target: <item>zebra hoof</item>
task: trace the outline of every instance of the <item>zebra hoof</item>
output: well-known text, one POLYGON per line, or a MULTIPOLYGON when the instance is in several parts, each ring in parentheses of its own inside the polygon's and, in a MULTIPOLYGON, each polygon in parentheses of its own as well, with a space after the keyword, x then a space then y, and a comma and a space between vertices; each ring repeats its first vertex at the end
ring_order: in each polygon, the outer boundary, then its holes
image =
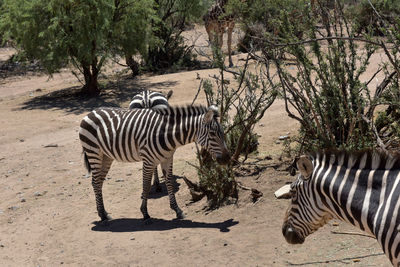
POLYGON ((108 212, 104 212, 104 213, 100 215, 101 221, 101 223, 112 220, 112 217, 111 216, 106 213, 108 212))
POLYGON ((179 219, 180 220, 185 218, 185 216, 183 212, 182 211, 178 211, 180 212, 177 212, 177 219, 179 219))

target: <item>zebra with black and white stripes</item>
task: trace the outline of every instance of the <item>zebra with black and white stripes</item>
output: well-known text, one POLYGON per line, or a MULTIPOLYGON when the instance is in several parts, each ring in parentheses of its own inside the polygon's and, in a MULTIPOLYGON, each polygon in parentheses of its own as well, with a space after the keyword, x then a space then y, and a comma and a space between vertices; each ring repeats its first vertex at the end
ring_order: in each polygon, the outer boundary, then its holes
POLYGON ((314 232, 333 218, 348 222, 375 237, 394 266, 399 266, 400 256, 400 157, 395 157, 373 151, 369 151, 361 153, 352 153, 332 151, 314 153, 308 156, 302 156, 297 162, 297 167, 300 173, 297 179, 290 185, 290 189, 286 192, 291 199, 291 203, 285 215, 282 231, 287 242, 293 244, 302 244, 306 237, 314 232))
POLYGON ((184 217, 182 210, 178 207, 171 182, 173 157, 175 150, 179 147, 189 143, 194 142, 207 149, 220 164, 227 164, 231 158, 226 146, 223 131, 218 121, 218 109, 213 106, 208 108, 200 106, 186 106, 184 107, 170 107, 165 110, 139 109, 100 108, 93 111, 84 117, 80 125, 79 136, 82 144, 86 168, 92 173, 92 184, 95 195, 98 214, 103 222, 110 219, 104 207, 102 192, 102 186, 111 164, 115 160, 123 162, 134 162, 143 161, 143 182, 141 211, 145 221, 150 219, 147 209, 147 201, 150 188, 152 175, 157 165, 161 164, 169 197, 170 205, 179 219, 184 217))
MULTIPOLYGON (((145 90, 140 93, 136 94, 132 99, 129 105, 129 109, 136 109, 134 108, 142 109, 146 108, 162 110, 163 109, 168 109, 169 105, 168 101, 174 92, 171 90, 165 95, 159 92, 145 90)), ((158 172, 156 167, 154 171, 154 182, 153 186, 155 187, 157 193, 162 191, 159 180, 158 172)))
POLYGON ((140 109, 146 108, 157 109, 168 109, 169 105, 168 101, 169 99, 172 95, 173 91, 171 90, 165 95, 159 92, 145 90, 140 93, 134 96, 131 101, 129 105, 129 109, 139 108, 140 109))

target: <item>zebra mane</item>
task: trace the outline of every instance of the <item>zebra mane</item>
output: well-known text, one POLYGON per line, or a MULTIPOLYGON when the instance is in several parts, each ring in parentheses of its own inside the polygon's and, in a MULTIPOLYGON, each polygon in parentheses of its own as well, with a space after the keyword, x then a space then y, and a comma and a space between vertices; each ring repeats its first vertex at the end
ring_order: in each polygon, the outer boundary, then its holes
POLYGON ((369 149, 353 152, 355 151, 338 150, 332 149, 334 150, 323 150, 310 153, 311 158, 312 158, 316 161, 321 162, 325 161, 326 164, 338 165, 343 166, 347 168, 354 169, 379 170, 400 169, 400 153, 392 153, 390 154, 383 151, 378 150, 374 149, 369 149))
POLYGON ((166 109, 152 110, 155 112, 163 115, 172 116, 179 114, 183 116, 193 116, 205 114, 208 110, 208 107, 207 107, 200 105, 193 105, 187 104, 189 105, 177 106, 170 106, 166 109))

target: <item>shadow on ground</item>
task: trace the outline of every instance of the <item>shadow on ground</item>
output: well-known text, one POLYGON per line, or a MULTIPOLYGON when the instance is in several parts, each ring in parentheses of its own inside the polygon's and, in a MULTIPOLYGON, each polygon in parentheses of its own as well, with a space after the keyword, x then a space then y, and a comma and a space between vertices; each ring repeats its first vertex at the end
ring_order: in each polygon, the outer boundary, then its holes
MULTIPOLYGON (((159 192, 156 191, 156 188, 153 184, 148 198, 151 199, 157 199, 168 195, 167 189, 165 184, 164 177, 159 177, 160 181, 161 191, 159 192)), ((179 191, 181 183, 178 182, 177 179, 182 179, 183 177, 181 176, 173 175, 172 180, 174 191, 174 193, 177 193, 179 191)))
POLYGON ((91 97, 84 95, 82 95, 80 87, 70 87, 46 94, 34 97, 23 103, 20 109, 25 110, 32 110, 39 109, 52 110, 50 109, 62 110, 69 113, 79 114, 90 111, 99 107, 127 107, 130 99, 138 93, 144 90, 158 90, 158 88, 163 88, 167 89, 176 85, 177 81, 170 81, 158 83, 146 83, 138 81, 138 80, 125 77, 115 82, 109 82, 102 90, 99 96, 91 97), (126 105, 120 105, 126 102, 126 105))
POLYGON ((152 218, 152 224, 145 224, 142 219, 126 218, 111 220, 108 225, 104 225, 100 222, 94 222, 95 226, 91 228, 94 231, 122 232, 128 232, 151 231, 163 231, 175 229, 180 228, 213 228, 218 229, 222 232, 228 232, 231 230, 229 228, 239 223, 239 222, 232 219, 227 220, 222 222, 212 223, 201 222, 197 222, 190 220, 170 220, 158 219, 152 218))

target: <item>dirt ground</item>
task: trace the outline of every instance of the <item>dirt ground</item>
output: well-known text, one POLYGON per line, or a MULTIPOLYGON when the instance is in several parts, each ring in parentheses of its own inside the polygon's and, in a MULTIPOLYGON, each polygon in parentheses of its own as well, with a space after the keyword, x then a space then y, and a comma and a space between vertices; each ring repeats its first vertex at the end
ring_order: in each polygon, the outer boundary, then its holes
MULTIPOLYGON (((131 97, 140 89, 150 89, 162 91, 174 90, 171 105, 191 103, 199 85, 198 75, 204 79, 218 72, 215 68, 153 76, 145 75, 135 79, 129 79, 125 76, 110 83, 110 88, 99 97, 91 99, 80 98, 71 94, 81 86, 69 71, 63 71, 50 79, 45 75, 31 74, 7 77, 0 81, 0 266, 229 266, 390 266, 389 262, 376 241, 372 238, 355 235, 336 234, 332 232, 347 232, 360 233, 355 227, 333 220, 326 226, 307 238, 303 245, 288 245, 282 236, 281 227, 288 200, 275 200, 273 191, 294 178, 278 166, 282 145, 276 142, 280 135, 295 135, 297 123, 287 117, 281 100, 276 101, 256 128, 260 136, 259 161, 256 166, 263 171, 253 176, 236 177, 242 184, 256 188, 263 193, 263 197, 253 204, 248 191, 241 190, 238 203, 209 212, 204 211, 205 201, 191 203, 188 189, 182 178, 183 174, 196 181, 195 171, 187 162, 195 163, 195 150, 193 144, 178 149, 174 161, 174 173, 177 178, 177 200, 187 217, 183 220, 174 220, 175 214, 169 207, 168 198, 165 192, 152 195, 148 203, 148 211, 155 221, 150 225, 143 225, 139 208, 141 188, 141 163, 129 164, 114 163, 103 188, 106 208, 114 219, 108 227, 99 225, 91 183, 82 164, 81 147, 78 138, 79 123, 86 113, 98 106, 127 106, 131 97)), ((9 49, 0 49, 0 61, 4 60, 13 52, 9 49)), ((245 55, 234 55, 234 64, 238 64, 245 55)), ((109 69, 110 73, 121 69, 109 69)), ((198 99, 204 102, 204 95, 198 99)))

